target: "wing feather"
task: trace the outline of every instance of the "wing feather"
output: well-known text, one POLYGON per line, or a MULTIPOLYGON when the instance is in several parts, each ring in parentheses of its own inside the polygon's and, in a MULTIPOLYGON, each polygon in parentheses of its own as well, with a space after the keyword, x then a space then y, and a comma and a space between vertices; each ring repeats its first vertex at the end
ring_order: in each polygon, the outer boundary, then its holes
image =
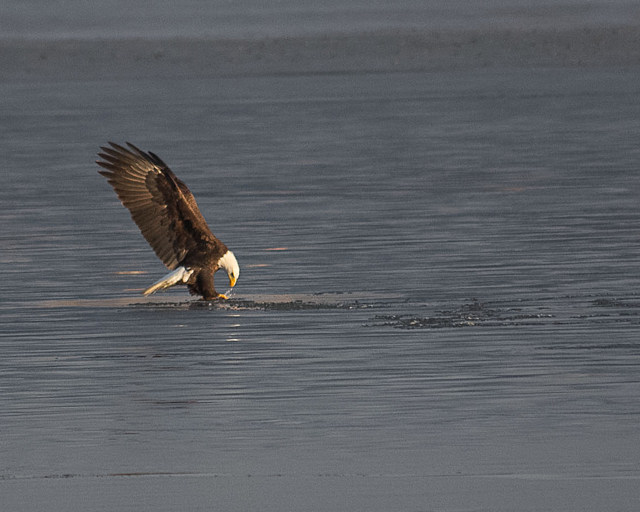
POLYGON ((102 147, 97 164, 104 169, 98 172, 105 176, 116 192, 123 205, 129 210, 134 221, 147 241, 161 261, 171 270, 175 269, 190 251, 196 250, 204 244, 220 244, 209 228, 197 205, 194 197, 187 187, 158 156, 152 153, 145 153, 132 144, 127 143, 128 149, 111 141, 109 146, 102 147))

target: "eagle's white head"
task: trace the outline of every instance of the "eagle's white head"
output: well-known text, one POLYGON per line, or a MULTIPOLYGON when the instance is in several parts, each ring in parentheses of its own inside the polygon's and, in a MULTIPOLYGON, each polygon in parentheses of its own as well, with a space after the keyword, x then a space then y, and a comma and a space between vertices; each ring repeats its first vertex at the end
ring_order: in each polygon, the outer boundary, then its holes
POLYGON ((228 275, 229 279, 230 286, 234 287, 237 280, 239 276, 240 271, 238 263, 232 251, 229 250, 222 256, 218 262, 218 266, 226 271, 228 275))

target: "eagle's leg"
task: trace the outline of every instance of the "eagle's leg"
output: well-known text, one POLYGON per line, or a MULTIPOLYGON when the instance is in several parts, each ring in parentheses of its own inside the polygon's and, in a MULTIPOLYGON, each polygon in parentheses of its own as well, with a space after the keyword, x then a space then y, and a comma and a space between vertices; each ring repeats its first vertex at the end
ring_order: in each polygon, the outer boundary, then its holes
POLYGON ((196 284, 198 288, 203 300, 227 299, 228 297, 223 294, 218 293, 215 289, 214 284, 214 274, 203 271, 198 274, 198 275, 196 284))

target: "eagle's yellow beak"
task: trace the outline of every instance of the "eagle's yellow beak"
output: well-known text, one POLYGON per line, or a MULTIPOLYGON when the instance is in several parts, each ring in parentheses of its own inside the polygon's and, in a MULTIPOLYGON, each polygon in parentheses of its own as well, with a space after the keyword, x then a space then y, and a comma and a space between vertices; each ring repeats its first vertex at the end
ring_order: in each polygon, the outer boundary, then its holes
POLYGON ((236 283, 237 278, 234 276, 229 276, 229 281, 230 287, 234 287, 236 283))

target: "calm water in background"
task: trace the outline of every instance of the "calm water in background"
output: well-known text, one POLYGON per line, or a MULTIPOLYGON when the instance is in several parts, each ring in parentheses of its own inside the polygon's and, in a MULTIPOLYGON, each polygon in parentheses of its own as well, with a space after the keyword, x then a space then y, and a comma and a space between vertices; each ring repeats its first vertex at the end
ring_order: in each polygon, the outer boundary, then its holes
MULTIPOLYGON (((639 497, 640 295, 639 71, 557 69, 155 81, 0 84, 0 207, 2 252, 0 360, 0 487, 6 510, 433 510, 634 510, 639 497), (94 164, 98 144, 128 140, 159 154, 192 189, 214 232, 236 252, 243 272, 228 306, 194 304, 184 289, 144 299, 138 293, 165 272, 94 164)), ((223 292, 227 281, 219 275, 216 287, 223 292)))
POLYGON ((320 2, 309 0, 215 0, 204 2, 193 0, 107 0, 92 4, 77 0, 67 0, 54 4, 45 0, 22 1, 18 0, 4 0, 0 8, 0 37, 21 38, 102 38, 145 37, 158 38, 179 36, 198 37, 255 37, 403 29, 438 30, 479 28, 568 27, 583 25, 630 24, 640 20, 640 11, 635 3, 627 0, 548 0, 541 2, 529 0, 451 0, 447 2, 432 0, 324 0, 320 2))

